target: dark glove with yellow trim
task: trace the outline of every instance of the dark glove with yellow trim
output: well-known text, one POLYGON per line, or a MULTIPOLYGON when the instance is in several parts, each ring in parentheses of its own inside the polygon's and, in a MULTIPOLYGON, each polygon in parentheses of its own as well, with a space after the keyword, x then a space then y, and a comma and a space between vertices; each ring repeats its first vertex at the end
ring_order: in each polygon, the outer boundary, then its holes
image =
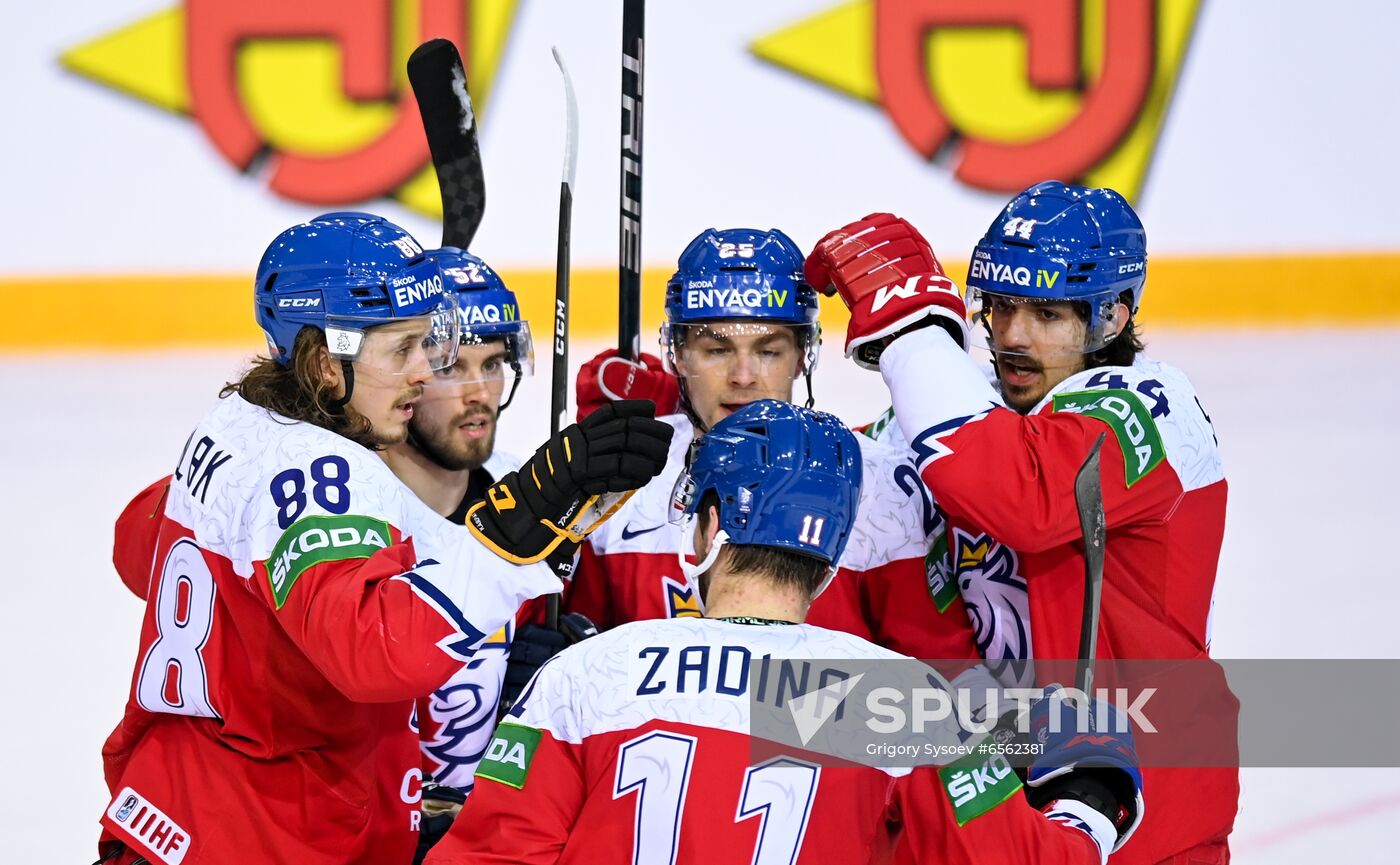
POLYGON ((619 508, 632 493, 660 473, 666 462, 674 428, 654 418, 655 405, 649 400, 625 400, 604 405, 583 420, 560 431, 517 471, 506 475, 488 489, 486 498, 469 509, 465 523, 477 538, 503 558, 522 565, 566 555, 619 508))

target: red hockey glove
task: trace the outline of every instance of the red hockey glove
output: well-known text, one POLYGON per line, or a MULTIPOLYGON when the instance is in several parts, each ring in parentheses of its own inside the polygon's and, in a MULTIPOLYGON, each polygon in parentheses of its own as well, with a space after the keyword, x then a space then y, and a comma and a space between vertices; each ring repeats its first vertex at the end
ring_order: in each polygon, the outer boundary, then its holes
POLYGON ((965 303, 957 286, 949 280, 927 241, 905 220, 888 213, 875 213, 824 236, 806 259, 804 270, 809 283, 827 295, 839 294, 851 312, 844 353, 865 368, 876 369, 887 338, 926 323, 940 324, 965 349, 969 343, 965 303))
POLYGON ((618 356, 618 350, 610 349, 593 358, 580 369, 576 381, 577 419, 582 419, 609 402, 631 399, 651 400, 656 406, 656 417, 679 412, 679 391, 676 377, 665 370, 659 357, 643 353, 635 360, 629 360, 618 356))

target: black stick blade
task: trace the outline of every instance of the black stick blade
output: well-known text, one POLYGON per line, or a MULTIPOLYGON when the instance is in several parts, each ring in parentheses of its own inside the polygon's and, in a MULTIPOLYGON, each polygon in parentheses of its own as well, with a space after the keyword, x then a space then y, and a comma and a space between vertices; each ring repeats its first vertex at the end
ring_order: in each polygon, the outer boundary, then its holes
POLYGON ((1100 464, 1101 450, 1106 434, 1100 433, 1075 478, 1075 499, 1085 550, 1085 594, 1079 651, 1079 663, 1075 686, 1087 694, 1092 690, 1106 545, 1106 522, 1103 503, 1100 464))
POLYGON ((408 76, 418 104, 439 185, 443 208, 443 245, 468 249, 484 215, 485 188, 476 123, 464 69, 458 49, 451 41, 439 38, 423 43, 412 54, 407 64, 408 76))

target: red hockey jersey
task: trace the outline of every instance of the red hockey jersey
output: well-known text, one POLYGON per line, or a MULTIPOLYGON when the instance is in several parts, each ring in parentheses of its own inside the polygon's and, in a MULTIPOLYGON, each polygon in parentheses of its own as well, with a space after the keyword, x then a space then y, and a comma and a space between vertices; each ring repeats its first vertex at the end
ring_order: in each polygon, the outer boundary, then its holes
POLYGON ((122 579, 148 601, 127 711, 102 751, 112 801, 102 818, 105 840, 118 840, 156 864, 280 861, 332 864, 409 861, 415 842, 422 760, 410 720, 414 700, 444 683, 526 600, 559 587, 548 566, 511 566, 419 502, 373 453, 323 429, 278 417, 235 396, 218 404, 191 434, 165 492, 158 484, 144 491, 121 517, 115 554, 122 579))
MULTIPOLYGON (((1064 380, 1027 416, 1006 408, 982 371, 936 327, 901 336, 882 355, 881 371, 892 393, 896 423, 882 426, 881 437, 909 442, 925 483, 947 518, 949 563, 973 621, 979 649, 1004 684, 1048 683, 1034 669, 1034 659, 1076 658, 1084 594, 1082 544, 1073 492, 1075 476, 1096 437, 1107 432, 1100 465, 1108 535, 1097 658, 1207 660, 1213 589, 1224 527, 1227 485, 1213 429, 1187 377, 1177 369, 1141 356, 1133 366, 1089 369, 1064 380)), ((1223 841, 1232 828, 1238 800, 1238 772, 1232 768, 1175 769, 1144 766, 1144 789, 1151 803, 1144 822, 1115 863, 1152 863, 1201 844, 1223 841)), ((1199 696, 1204 711, 1236 713, 1239 705, 1219 679, 1199 696)))
POLYGON ((626 624, 567 649, 542 667, 508 720, 500 726, 478 771, 476 788, 449 834, 430 853, 426 865, 585 863, 596 865, 735 863, 861 863, 876 858, 901 862, 1047 862, 1097 865, 1114 832, 1106 819, 1073 802, 1051 819, 1028 806, 1009 770, 1001 776, 1010 791, 959 827, 950 792, 934 770, 825 766, 781 754, 754 762, 749 739, 751 700, 782 701, 766 679, 749 674, 749 659, 766 655, 816 667, 833 659, 893 659, 902 657, 848 634, 805 625, 760 627, 704 618, 626 624))
MULTIPOLYGON (((855 524, 836 577, 810 608, 807 623, 851 633, 911 657, 958 660, 976 657, 960 597, 929 555, 940 517, 926 501, 918 475, 904 451, 858 435, 863 455, 863 479, 855 524)), ((676 428, 667 465, 661 474, 636 494, 584 544, 580 561, 566 594, 568 608, 584 614, 604 629, 635 620, 701 615, 676 558, 682 541, 679 527, 668 522, 672 491, 695 433, 687 417, 676 415, 662 418, 676 428)))

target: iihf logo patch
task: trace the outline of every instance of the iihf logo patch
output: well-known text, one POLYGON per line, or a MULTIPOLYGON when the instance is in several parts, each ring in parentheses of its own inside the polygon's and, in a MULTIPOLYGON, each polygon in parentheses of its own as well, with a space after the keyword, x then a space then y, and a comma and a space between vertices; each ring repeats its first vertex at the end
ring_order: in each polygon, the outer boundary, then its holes
POLYGON ((687 584, 669 577, 662 577, 662 589, 664 596, 664 603, 668 618, 691 617, 702 617, 698 602, 694 595, 694 590, 687 584))
POLYGON ((125 822, 135 807, 137 801, 136 796, 132 795, 127 797, 116 814, 115 819, 119 822, 125 822))

